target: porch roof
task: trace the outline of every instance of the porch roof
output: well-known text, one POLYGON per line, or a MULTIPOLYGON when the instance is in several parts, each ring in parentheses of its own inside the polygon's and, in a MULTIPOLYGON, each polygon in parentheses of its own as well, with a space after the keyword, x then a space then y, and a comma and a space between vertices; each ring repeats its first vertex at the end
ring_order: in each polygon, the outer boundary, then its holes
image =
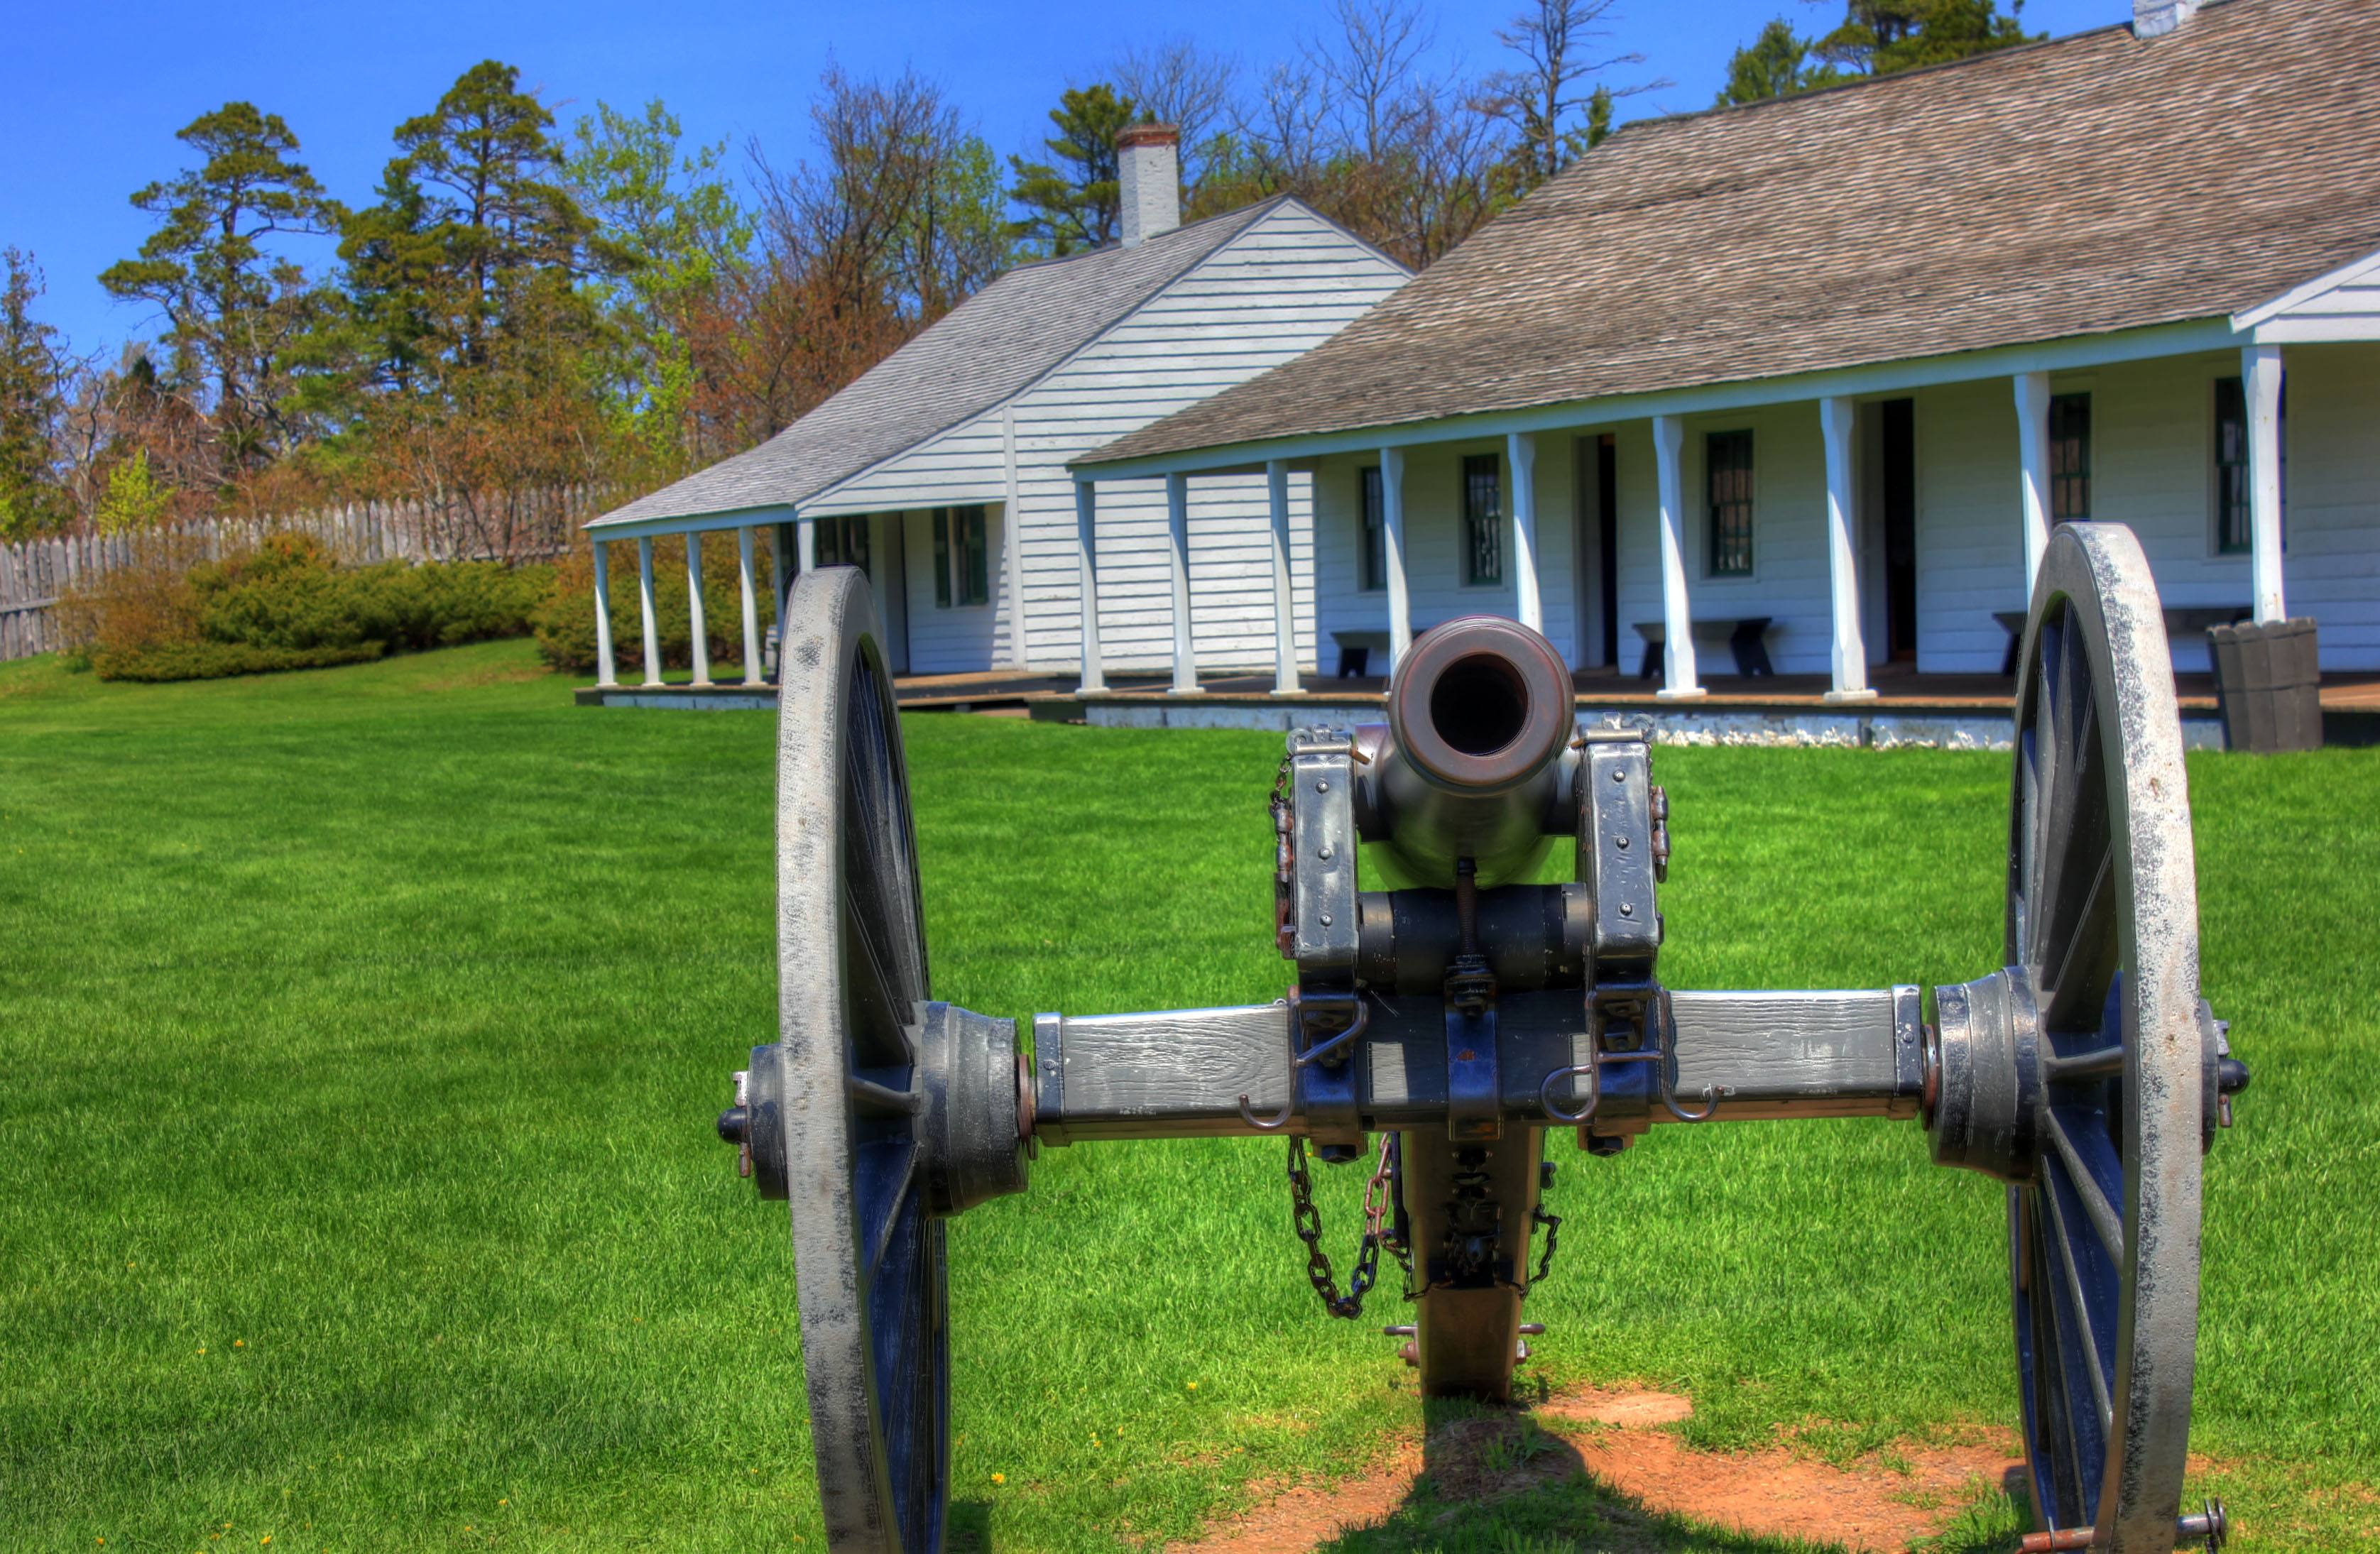
POLYGON ((2366 0, 2219 0, 2170 35, 2142 40, 2121 26, 1802 96, 1629 126, 1321 347, 1074 461, 1085 472, 1203 450, 1293 453, 1287 440, 1807 375, 2204 321, 2228 337, 2229 316, 2380 247, 2380 7, 2366 0))

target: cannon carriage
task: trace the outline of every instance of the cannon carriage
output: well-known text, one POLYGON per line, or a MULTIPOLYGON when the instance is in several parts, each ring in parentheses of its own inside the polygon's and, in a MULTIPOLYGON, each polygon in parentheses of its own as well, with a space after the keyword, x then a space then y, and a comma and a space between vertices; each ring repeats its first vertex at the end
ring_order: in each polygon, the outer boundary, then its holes
POLYGON ((1272 793, 1277 941, 1294 976, 1281 998, 1237 1007, 1012 1022, 932 1001, 899 726, 868 590, 848 568, 803 576, 788 601, 778 771, 780 1034, 754 1050, 719 1126, 763 1198, 788 1200, 821 1505, 834 1550, 928 1554, 941 1545, 950 1437, 944 1219, 1026 1184, 1038 1149, 1149 1137, 1285 1135, 1294 1226, 1326 1310, 1354 1319, 1388 1254, 1412 1306, 1397 1335, 1427 1393, 1505 1401, 1526 1346, 1525 1295, 1555 1253, 1560 1221, 1540 1203, 1548 1135, 1572 1130, 1589 1157, 1614 1155, 1652 1126, 1853 1116, 1906 1119, 1925 1134, 1932 1159, 2007 1183, 2012 1305, 2036 1547, 2162 1550, 2223 1536, 2221 1508, 2180 1513, 2196 1329, 2201 1163, 2247 1076, 2198 991, 2195 881, 2179 720, 2157 595, 2137 543, 2119 525, 2063 526, 2039 573, 2020 668, 2002 964, 1954 987, 1880 989, 1753 991, 1672 989, 1658 976, 1670 819, 1646 729, 1577 726, 1567 668, 1536 632, 1492 616, 1451 622, 1419 638, 1390 681, 1385 725, 1292 732, 1272 793), (1361 1246, 1343 1290, 1319 1243, 1309 1159, 1369 1172, 1361 1246), (1536 883, 1554 848, 1575 855, 1571 882, 1536 883))

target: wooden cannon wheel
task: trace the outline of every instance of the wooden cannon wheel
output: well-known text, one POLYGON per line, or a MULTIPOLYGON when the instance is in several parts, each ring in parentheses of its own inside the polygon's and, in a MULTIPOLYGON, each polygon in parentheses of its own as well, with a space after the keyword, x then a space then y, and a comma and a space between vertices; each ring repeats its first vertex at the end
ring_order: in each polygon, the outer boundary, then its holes
POLYGON ((830 567, 803 574, 789 595, 783 653, 778 774, 779 1101, 810 1419, 829 1547, 837 1553, 927 1554, 941 1547, 948 1483, 949 1413, 948 1305, 943 1221, 933 1213, 914 1121, 924 1100, 912 1014, 928 996, 929 977, 905 767, 888 669, 867 578, 856 568, 830 567))
POLYGON ((2214 1133, 2218 1035, 2198 994, 2198 912, 2187 783, 2169 652, 2150 567, 2129 528, 2080 522, 2058 528, 2043 560, 2021 657, 2004 959, 2033 1015, 2033 1077, 2008 1171, 2013 1308, 2031 1495, 2042 1528, 2094 1528, 2098 1550, 2171 1549, 2176 1535, 2192 1389, 2200 1261, 2202 1156, 2214 1133))

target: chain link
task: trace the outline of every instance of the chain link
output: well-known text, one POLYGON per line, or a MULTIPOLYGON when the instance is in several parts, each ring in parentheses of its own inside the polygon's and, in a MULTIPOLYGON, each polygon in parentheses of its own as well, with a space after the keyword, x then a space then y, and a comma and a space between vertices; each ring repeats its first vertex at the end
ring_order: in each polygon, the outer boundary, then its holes
POLYGON ((1292 1193, 1293 1227, 1308 1251, 1307 1276, 1330 1316, 1353 1320, 1360 1316, 1365 1296, 1374 1284, 1383 1235, 1377 1228, 1378 1219, 1371 1208, 1372 1186, 1366 1188, 1366 1228, 1345 1296, 1339 1294, 1331 1262, 1320 1246, 1321 1226, 1319 1212, 1314 1202, 1304 1136, 1293 1135, 1289 1142, 1288 1174, 1292 1193))
POLYGON ((1547 1279, 1557 1250, 1559 1232, 1562 1220, 1561 1217, 1549 1212, 1540 1204, 1534 1208, 1535 1221, 1546 1228, 1546 1239, 1539 1266, 1531 1281, 1532 1286, 1542 1282, 1547 1279))

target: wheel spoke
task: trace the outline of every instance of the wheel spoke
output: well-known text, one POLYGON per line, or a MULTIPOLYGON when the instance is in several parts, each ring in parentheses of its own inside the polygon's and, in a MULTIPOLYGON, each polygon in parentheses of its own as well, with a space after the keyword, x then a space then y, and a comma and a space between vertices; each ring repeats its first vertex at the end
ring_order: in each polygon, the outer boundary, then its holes
POLYGON ((2064 1277, 2064 1293, 2075 1315, 2088 1378, 2105 1437, 2112 1433, 2113 1411, 2102 1348, 2070 1229, 2058 1191, 2050 1186, 2042 1195, 2048 1210, 2046 1229, 2064 1277))
POLYGON ((2071 913, 2053 913, 2067 925, 2046 941, 2049 957, 2042 963, 2043 991, 2049 996, 2041 1018, 2045 1028, 2058 1033, 2097 1028, 2110 980, 2117 970, 2120 939, 2113 873, 2114 849, 2106 844, 2079 906, 2071 913))
POLYGON ((2086 1165, 2061 1114, 2067 1109, 2055 1106, 2044 1109, 2043 1115, 2058 1154, 2067 1169, 2068 1177, 2098 1239, 2116 1266, 2121 1268, 2124 1258, 2124 1234, 2120 1219, 2096 1174, 2086 1165))
POLYGON ((903 1222, 917 1168, 917 1148, 913 1139, 901 1135, 867 1147, 867 1153, 878 1157, 873 1172, 863 1165, 859 1208, 861 1225, 869 1228, 865 1264, 869 1278, 874 1279, 903 1222))

